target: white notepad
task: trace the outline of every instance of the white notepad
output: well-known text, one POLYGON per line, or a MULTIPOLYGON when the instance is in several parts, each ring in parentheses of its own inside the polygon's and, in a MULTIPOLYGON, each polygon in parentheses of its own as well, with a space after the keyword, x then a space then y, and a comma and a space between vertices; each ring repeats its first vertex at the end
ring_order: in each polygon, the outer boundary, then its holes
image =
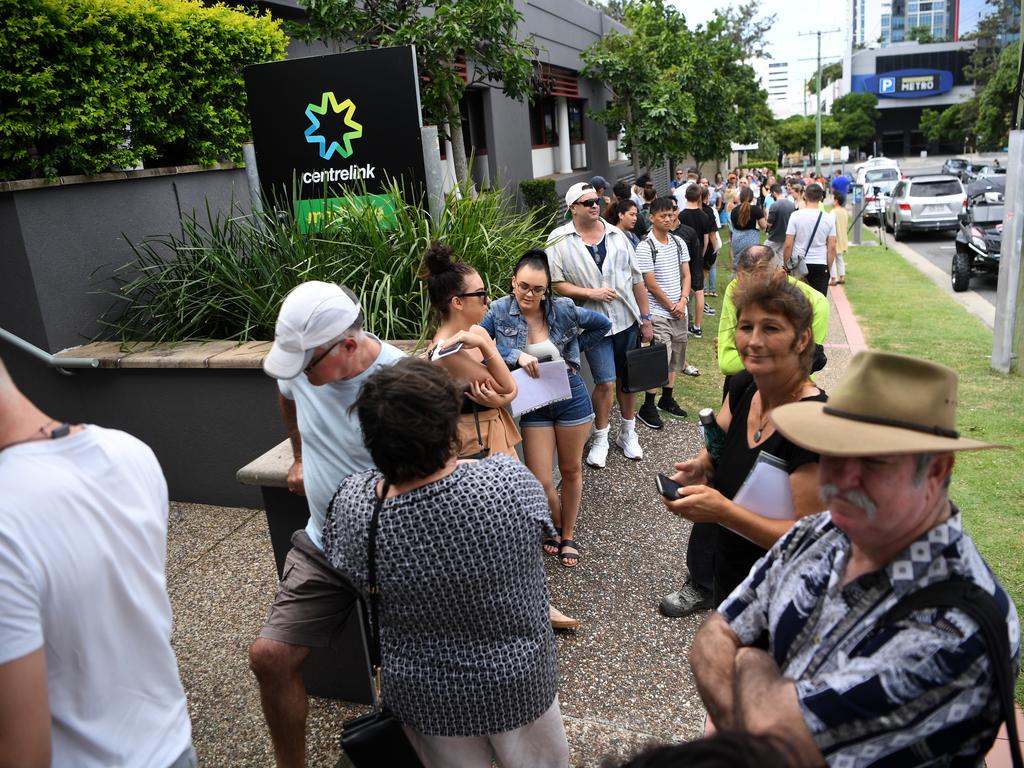
POLYGON ((512 374, 518 389, 517 397, 510 404, 511 414, 516 417, 553 403, 569 399, 572 395, 565 362, 561 360, 539 363, 540 376, 534 379, 521 369, 514 370, 512 374))
POLYGON ((761 451, 753 467, 733 500, 738 505, 767 518, 781 520, 794 520, 796 516, 792 495, 787 463, 774 455, 761 451))

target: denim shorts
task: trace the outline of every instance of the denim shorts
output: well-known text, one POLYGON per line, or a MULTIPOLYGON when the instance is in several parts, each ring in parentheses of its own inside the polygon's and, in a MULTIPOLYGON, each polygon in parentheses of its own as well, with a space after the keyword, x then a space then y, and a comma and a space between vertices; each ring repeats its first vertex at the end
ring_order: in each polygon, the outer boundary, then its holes
POLYGON ((579 374, 569 369, 568 376, 572 394, 571 398, 551 404, 525 414, 520 418, 520 428, 535 427, 551 427, 555 426, 566 427, 576 426, 590 422, 595 417, 591 400, 585 382, 579 374))
POLYGON ((612 382, 623 377, 625 369, 626 352, 637 347, 639 336, 639 326, 635 323, 628 328, 613 335, 604 338, 600 343, 585 352, 595 384, 604 384, 612 382))

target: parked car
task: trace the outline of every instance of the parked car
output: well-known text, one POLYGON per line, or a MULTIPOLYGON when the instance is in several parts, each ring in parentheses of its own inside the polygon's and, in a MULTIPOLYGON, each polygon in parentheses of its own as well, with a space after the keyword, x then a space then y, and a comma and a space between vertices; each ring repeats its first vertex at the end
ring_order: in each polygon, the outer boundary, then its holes
POLYGON ((890 194, 902 176, 900 169, 893 161, 885 159, 885 163, 876 162, 859 167, 854 182, 864 186, 864 201, 865 207, 863 213, 864 220, 879 220, 881 216, 882 204, 880 200, 882 196, 890 194))
POLYGON ((990 163, 975 163, 967 166, 959 175, 962 181, 966 183, 982 178, 996 177, 1001 175, 1005 177, 1006 169, 990 163))
POLYGON ((969 164, 969 161, 963 158, 949 158, 942 164, 942 173, 944 174, 957 176, 959 177, 961 172, 966 169, 969 164))
POLYGON ((971 277, 984 274, 998 274, 1001 248, 1001 240, 1005 210, 1000 192, 988 191, 972 197, 967 212, 961 215, 959 232, 956 237, 955 250, 951 267, 951 282, 954 291, 961 292, 968 290, 971 277))
POLYGON ((898 181, 885 205, 884 222, 886 230, 893 233, 895 240, 902 240, 909 231, 933 231, 946 230, 955 231, 959 225, 958 216, 964 211, 966 204, 966 195, 961 181, 954 176, 942 175, 911 177, 898 181))

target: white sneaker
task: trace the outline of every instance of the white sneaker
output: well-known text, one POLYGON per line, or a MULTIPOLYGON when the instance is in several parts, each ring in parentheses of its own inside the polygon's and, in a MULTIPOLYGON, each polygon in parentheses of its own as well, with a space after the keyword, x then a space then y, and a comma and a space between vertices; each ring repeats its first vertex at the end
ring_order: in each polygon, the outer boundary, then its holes
POLYGON ((596 431, 588 454, 585 462, 590 466, 597 468, 605 468, 609 446, 608 437, 608 429, 601 431, 596 431))
POLYGON ((640 460, 643 458, 643 451, 640 445, 635 430, 629 431, 620 431, 616 438, 616 445, 623 450, 624 455, 627 459, 640 460))

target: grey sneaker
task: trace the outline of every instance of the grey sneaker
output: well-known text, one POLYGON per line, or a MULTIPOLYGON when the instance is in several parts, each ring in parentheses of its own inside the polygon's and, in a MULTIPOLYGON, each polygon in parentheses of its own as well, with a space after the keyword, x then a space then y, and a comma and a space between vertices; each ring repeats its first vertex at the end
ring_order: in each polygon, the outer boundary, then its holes
POLYGON ((714 608, 712 597, 703 590, 688 581, 679 591, 671 593, 662 598, 659 608, 662 614, 671 618, 681 618, 692 614, 698 611, 714 608))

